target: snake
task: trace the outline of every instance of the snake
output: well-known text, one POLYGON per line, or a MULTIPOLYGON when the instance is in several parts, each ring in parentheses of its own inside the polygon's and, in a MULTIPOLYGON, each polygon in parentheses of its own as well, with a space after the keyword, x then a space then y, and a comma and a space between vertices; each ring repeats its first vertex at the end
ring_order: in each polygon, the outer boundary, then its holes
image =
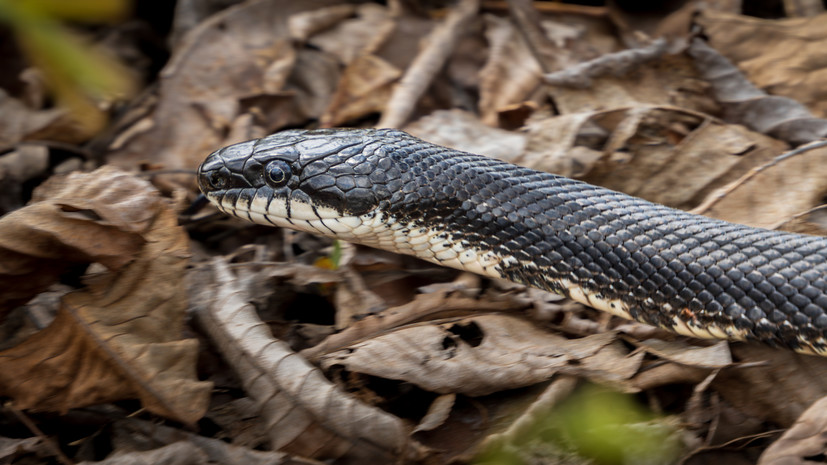
POLYGON ((220 211, 257 224, 289 228, 411 256, 445 266, 558 293, 598 310, 688 336, 735 341, 757 341, 807 354, 827 355, 827 238, 751 227, 693 214, 584 182, 429 143, 396 129, 294 129, 221 148, 208 156, 198 168, 197 179, 201 191, 220 211))

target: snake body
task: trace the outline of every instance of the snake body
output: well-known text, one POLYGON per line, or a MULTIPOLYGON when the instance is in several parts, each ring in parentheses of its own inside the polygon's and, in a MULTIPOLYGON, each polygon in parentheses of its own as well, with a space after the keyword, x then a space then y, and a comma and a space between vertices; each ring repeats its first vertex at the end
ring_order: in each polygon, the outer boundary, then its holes
POLYGON ((256 223, 297 229, 418 257, 439 264, 554 291, 598 309, 690 336, 736 340, 756 340, 806 353, 827 354, 827 248, 826 238, 753 228, 687 213, 586 183, 431 144, 397 130, 339 129, 331 130, 291 130, 224 148, 211 154, 198 169, 198 182, 206 197, 222 211, 256 223))

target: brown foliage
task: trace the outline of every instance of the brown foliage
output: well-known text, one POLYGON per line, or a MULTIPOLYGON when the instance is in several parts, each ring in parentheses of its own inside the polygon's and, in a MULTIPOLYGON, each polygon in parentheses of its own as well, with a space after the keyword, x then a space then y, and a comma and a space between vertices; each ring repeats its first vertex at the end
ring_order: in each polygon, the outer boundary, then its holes
MULTIPOLYGON (((620 9, 621 1, 595 7, 556 2, 369 2, 252 0, 245 2, 177 2, 171 31, 140 8, 122 23, 104 26, 94 34, 149 84, 139 97, 117 104, 108 128, 91 138, 45 96, 41 74, 5 47, 0 58, 9 71, 0 76, 0 182, 0 281, 0 394, 12 401, 0 426, 0 462, 18 463, 29 459, 119 462, 220 463, 466 463, 494 452, 493 460, 587 463, 547 438, 558 432, 550 421, 586 380, 632 394, 660 416, 630 422, 636 439, 620 449, 626 463, 639 463, 643 432, 659 432, 662 446, 685 463, 802 463, 824 455, 821 409, 827 360, 764 347, 693 340, 605 315, 545 292, 458 273, 385 253, 210 217, 179 215, 181 201, 195 198, 193 178, 176 170, 193 170, 208 153, 224 145, 292 127, 394 125, 430 141, 577 178, 670 205, 745 224, 823 234, 826 185, 824 135, 823 61, 825 16, 816 2, 784 1, 789 18, 761 19, 741 15, 779 2, 715 2, 700 11, 696 2, 668 2, 646 13, 620 9), (149 171, 151 182, 112 168, 149 171), (13 437, 24 423, 35 432, 32 438, 13 437), (128 399, 138 399, 144 408, 136 413, 128 399)), ((613 424, 599 424, 605 438, 625 437, 613 424)))

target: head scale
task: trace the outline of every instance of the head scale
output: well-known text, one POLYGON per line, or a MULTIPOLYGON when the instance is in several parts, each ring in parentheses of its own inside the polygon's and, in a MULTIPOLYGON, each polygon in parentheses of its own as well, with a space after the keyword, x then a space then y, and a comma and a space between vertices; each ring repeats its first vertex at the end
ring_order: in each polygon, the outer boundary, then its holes
POLYGON ((257 223, 290 227, 330 235, 334 232, 328 225, 345 217, 357 217, 371 213, 389 201, 392 192, 399 187, 405 166, 392 158, 392 148, 414 138, 397 130, 348 130, 285 131, 271 136, 226 147, 210 154, 198 169, 198 182, 203 194, 223 211, 257 223))

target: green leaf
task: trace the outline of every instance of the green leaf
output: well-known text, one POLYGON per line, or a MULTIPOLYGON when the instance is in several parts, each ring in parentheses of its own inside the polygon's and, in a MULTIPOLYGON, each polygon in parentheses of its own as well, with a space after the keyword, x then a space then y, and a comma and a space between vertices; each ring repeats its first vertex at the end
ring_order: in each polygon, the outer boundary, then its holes
POLYGON ((134 79, 129 70, 101 50, 92 47, 79 35, 62 26, 57 19, 93 21, 112 20, 125 13, 130 4, 125 0, 0 0, 0 20, 7 22, 12 29, 19 45, 30 62, 42 71, 59 104, 68 109, 87 136, 93 135, 106 124, 106 105, 115 98, 126 98, 134 93, 136 86, 134 79))
POLYGON ((35 16, 66 20, 96 23, 114 21, 124 18, 129 12, 131 8, 131 2, 127 0, 0 0, 0 4, 14 2, 16 7, 26 11, 35 16))

